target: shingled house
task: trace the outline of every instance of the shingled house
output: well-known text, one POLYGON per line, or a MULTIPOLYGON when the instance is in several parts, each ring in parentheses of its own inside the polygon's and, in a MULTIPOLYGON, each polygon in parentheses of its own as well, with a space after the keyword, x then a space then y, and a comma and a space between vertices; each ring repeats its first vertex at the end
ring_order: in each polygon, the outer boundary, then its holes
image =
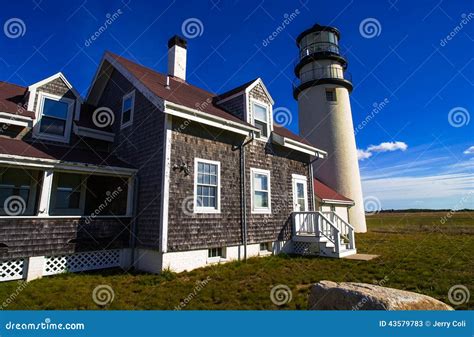
POLYGON ((304 139, 273 122, 273 100, 261 79, 253 80, 218 96, 186 82, 186 40, 173 36, 168 45, 168 74, 162 74, 112 53, 105 53, 84 100, 63 75, 59 73, 27 87, 0 81, 0 206, 0 280, 27 279, 69 271, 80 271, 113 267, 134 268, 156 273, 167 268, 177 271, 189 270, 210 264, 281 252, 339 257, 355 253, 354 231, 347 218, 347 209, 352 202, 313 177, 312 161, 327 155, 304 139))

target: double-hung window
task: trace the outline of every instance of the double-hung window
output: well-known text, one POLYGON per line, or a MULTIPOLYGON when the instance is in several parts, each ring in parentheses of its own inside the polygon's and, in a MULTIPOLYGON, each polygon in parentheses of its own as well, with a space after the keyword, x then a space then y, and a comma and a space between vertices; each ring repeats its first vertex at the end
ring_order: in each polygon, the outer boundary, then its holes
POLYGON ((271 194, 270 175, 270 171, 266 170, 251 168, 251 188, 252 213, 271 213, 271 194))
POLYGON ((35 129, 35 136, 41 138, 59 141, 63 141, 67 142, 69 138, 69 134, 73 116, 74 100, 72 99, 40 92, 38 96, 38 110, 40 114, 38 125, 35 129))
POLYGON ((52 215, 81 215, 83 214, 85 198, 86 186, 83 175, 78 174, 57 172, 54 176, 52 199, 53 208, 51 212, 52 215))
POLYGON ((254 124, 259 130, 260 128, 261 136, 261 137, 266 138, 268 137, 269 133, 269 118, 268 107, 265 105, 255 102, 253 102, 254 124))
POLYGON ((195 160, 195 182, 194 213, 216 213, 220 212, 220 162, 211 161, 197 158, 195 160))
POLYGON ((121 124, 121 128, 125 128, 133 123, 134 106, 135 96, 135 91, 133 91, 123 96, 122 103, 121 124))

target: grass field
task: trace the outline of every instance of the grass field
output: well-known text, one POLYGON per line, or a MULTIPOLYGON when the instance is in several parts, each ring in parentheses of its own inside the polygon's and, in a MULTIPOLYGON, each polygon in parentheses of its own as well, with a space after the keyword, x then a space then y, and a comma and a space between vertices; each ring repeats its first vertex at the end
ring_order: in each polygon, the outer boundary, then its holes
MULTIPOLYGON (((292 257, 284 255, 250 259, 247 263, 236 262, 199 269, 191 272, 176 274, 167 271, 161 275, 125 274, 121 271, 110 271, 98 273, 66 274, 45 278, 31 282, 23 290, 17 282, 0 283, 0 304, 9 298, 12 303, 3 308, 10 309, 174 309, 186 298, 190 299, 184 309, 306 309, 310 285, 321 280, 379 283, 383 280, 384 286, 419 292, 436 298, 449 304, 448 291, 453 285, 463 285, 474 292, 474 212, 453 213, 449 218, 445 212, 425 213, 387 213, 368 216, 369 233, 356 235, 357 250, 362 253, 379 254, 379 258, 367 262, 342 259, 292 257), (103 308, 96 305, 92 299, 92 292, 97 285, 110 285, 115 295, 113 302, 103 308), (274 305, 270 299, 271 288, 279 284, 287 285, 292 291, 292 301, 281 307, 274 305)), ((457 309, 474 309, 474 293, 469 302, 455 307, 457 309)))

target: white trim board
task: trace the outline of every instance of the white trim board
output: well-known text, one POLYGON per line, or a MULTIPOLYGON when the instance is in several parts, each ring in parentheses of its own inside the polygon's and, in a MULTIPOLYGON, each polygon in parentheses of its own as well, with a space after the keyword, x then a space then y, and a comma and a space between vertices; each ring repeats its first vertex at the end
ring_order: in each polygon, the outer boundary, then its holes
POLYGON ((12 155, 0 154, 0 164, 6 165, 26 167, 34 167, 46 169, 51 169, 69 171, 89 173, 95 173, 103 175, 118 176, 129 176, 134 174, 138 171, 135 169, 110 166, 100 166, 82 163, 64 162, 57 160, 28 157, 12 155))
POLYGON ((260 132, 256 127, 244 125, 240 123, 232 121, 203 112, 199 110, 190 108, 177 104, 165 100, 165 107, 164 112, 171 115, 211 126, 246 136, 248 136, 250 132, 260 132))
POLYGON ((163 146, 164 154, 163 152, 161 191, 161 205, 162 215, 160 220, 161 224, 160 223, 161 252, 163 253, 167 252, 168 230, 169 202, 169 189, 171 166, 171 155, 172 133, 172 115, 165 115, 165 118, 163 134, 164 142, 163 146))
POLYGON ((79 126, 78 127, 75 123, 73 126, 73 131, 76 135, 105 141, 112 142, 114 141, 115 133, 111 132, 107 132, 90 128, 79 126))
POLYGON ((310 146, 289 138, 280 135, 272 131, 272 141, 275 143, 287 148, 314 156, 318 155, 320 159, 321 158, 325 158, 327 156, 327 152, 314 147, 310 146))

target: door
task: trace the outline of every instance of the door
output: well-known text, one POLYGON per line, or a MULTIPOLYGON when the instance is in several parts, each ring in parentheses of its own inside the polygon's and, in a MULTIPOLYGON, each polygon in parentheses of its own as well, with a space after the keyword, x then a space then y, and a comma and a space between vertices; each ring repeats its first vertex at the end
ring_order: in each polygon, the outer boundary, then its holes
MULTIPOLYGON (((305 176, 293 175, 293 196, 294 212, 308 212, 307 184, 307 179, 305 176)), ((309 214, 296 214, 295 218, 296 231, 301 234, 314 232, 314 228, 312 228, 312 225, 309 220, 311 218, 309 214)))

